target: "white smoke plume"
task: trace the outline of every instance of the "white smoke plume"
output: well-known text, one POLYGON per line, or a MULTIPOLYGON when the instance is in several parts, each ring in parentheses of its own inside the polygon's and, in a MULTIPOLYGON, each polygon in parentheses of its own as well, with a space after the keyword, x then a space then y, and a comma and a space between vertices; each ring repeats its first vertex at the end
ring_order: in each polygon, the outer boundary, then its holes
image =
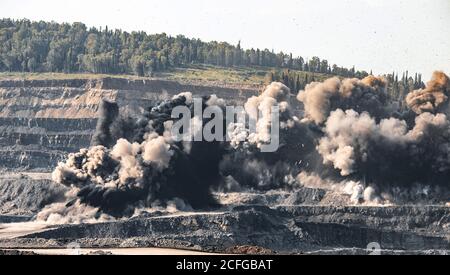
POLYGON ((170 160, 174 152, 170 150, 171 146, 166 141, 164 137, 156 135, 149 135, 148 139, 143 143, 143 153, 142 157, 145 162, 153 165, 161 171, 167 168, 169 165, 170 160))
MULTIPOLYGON (((383 119, 377 124, 375 120, 366 112, 359 114, 352 110, 343 111, 339 109, 332 112, 325 124, 325 136, 320 139, 317 150, 323 157, 325 164, 331 163, 335 168, 339 170, 342 176, 348 176, 357 170, 366 163, 370 163, 376 160, 376 153, 381 153, 383 148, 395 148, 398 150, 404 150, 405 156, 411 156, 411 161, 415 154, 421 153, 421 149, 425 150, 431 134, 436 132, 446 137, 450 137, 449 128, 449 123, 445 114, 437 114, 423 113, 416 118, 414 128, 408 131, 406 122, 395 118, 383 119), (419 149, 419 152, 409 151, 410 148, 419 149)), ((440 159, 441 153, 444 158, 450 153, 448 141, 440 146, 442 151, 434 157, 439 159, 439 163, 433 163, 439 171, 447 171, 450 167, 450 163, 445 159, 440 159)))
MULTIPOLYGON (((253 133, 250 126, 244 122, 233 123, 228 126, 228 134, 230 138, 230 145, 234 150, 229 154, 225 155, 221 163, 221 173, 234 182, 238 182, 241 187, 246 187, 265 190, 292 186, 299 168, 296 164, 300 158, 307 158, 307 154, 302 155, 307 143, 311 143, 307 127, 295 116, 290 100, 290 89, 282 83, 273 82, 258 96, 249 97, 244 106, 244 114, 248 119, 248 123, 256 123, 253 133), (279 135, 272 135, 272 107, 279 107, 279 122, 280 130, 279 135), (277 151, 273 153, 261 153, 259 148, 275 139, 280 143, 277 151)), ((307 150, 314 150, 313 146, 309 145, 307 150)))
POLYGON ((449 199, 449 186, 447 180, 450 175, 450 123, 445 113, 448 88, 448 76, 437 71, 425 89, 411 92, 407 97, 408 106, 419 115, 412 119, 404 120, 393 114, 397 111, 386 100, 384 79, 370 76, 362 80, 350 79, 340 80, 336 78, 329 79, 321 83, 312 83, 299 93, 298 98, 304 105, 305 116, 315 124, 320 125, 323 133, 317 140, 316 150, 319 154, 323 164, 310 171, 315 172, 333 182, 342 182, 337 186, 344 186, 342 193, 350 194, 350 202, 396 203, 410 201, 444 201, 449 199), (339 172, 337 176, 333 170, 339 172))
POLYGON ((116 219, 109 215, 100 212, 99 209, 76 201, 74 204, 68 206, 66 203, 55 203, 48 205, 41 210, 36 216, 36 222, 44 222, 48 224, 70 224, 93 223, 112 221, 116 219))
POLYGON ((272 119, 272 107, 277 106, 280 112, 280 126, 282 129, 290 127, 293 127, 294 119, 290 114, 290 88, 279 82, 273 82, 265 88, 263 92, 258 96, 251 96, 244 105, 245 113, 250 123, 246 125, 242 122, 232 123, 227 128, 232 145, 236 147, 243 142, 243 146, 256 145, 258 149, 264 144, 270 143, 272 137, 271 133, 272 119), (252 132, 250 129, 252 122, 255 127, 252 132))
POLYGON ((371 186, 360 181, 348 180, 344 179, 336 180, 324 178, 315 173, 309 173, 304 171, 298 174, 297 179, 300 185, 309 188, 318 188, 328 190, 327 198, 325 199, 326 203, 337 203, 345 205, 372 205, 374 206, 391 205, 388 197, 384 194, 378 194, 374 187, 371 186))
POLYGON ((424 112, 435 112, 440 111, 444 112, 448 114, 448 98, 450 91, 450 81, 449 77, 442 72, 436 70, 433 74, 432 78, 427 84, 425 89, 415 90, 408 94, 406 98, 406 102, 409 108, 413 110, 415 113, 420 114, 424 112))
POLYGON ((370 112, 373 116, 378 117, 383 116, 390 108, 387 103, 386 83, 383 78, 369 76, 361 80, 354 78, 341 80, 336 77, 328 79, 323 82, 312 82, 305 87, 305 90, 298 93, 297 98, 304 106, 305 116, 317 124, 321 124, 326 121, 331 111, 335 110, 339 108, 345 110, 352 109, 358 112, 365 111, 370 112))

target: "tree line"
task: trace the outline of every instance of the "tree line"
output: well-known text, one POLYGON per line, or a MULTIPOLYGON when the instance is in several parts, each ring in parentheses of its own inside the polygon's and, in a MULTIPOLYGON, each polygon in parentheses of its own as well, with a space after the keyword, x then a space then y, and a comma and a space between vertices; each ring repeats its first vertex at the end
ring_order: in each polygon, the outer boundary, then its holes
MULTIPOLYGON (((281 82, 287 86, 292 90, 290 91, 296 91, 304 89, 306 85, 312 82, 322 80, 314 74, 301 72, 297 71, 293 71, 289 69, 284 69, 282 70, 273 70, 267 73, 266 77, 265 82, 268 83, 275 81, 281 82)), ((355 77, 361 79, 369 75, 366 71, 358 71, 353 73, 343 75, 346 77, 355 77)), ((339 75, 331 71, 327 74, 332 74, 339 75)))
POLYGON ((311 72, 334 74, 345 77, 357 77, 368 74, 364 71, 356 71, 354 67, 350 69, 329 64, 327 60, 316 57, 306 60, 302 57, 295 57, 291 54, 265 49, 243 49, 240 44, 234 45, 224 42, 204 42, 198 39, 191 39, 181 35, 174 37, 164 34, 148 34, 142 31, 128 32, 116 29, 112 30, 107 27, 103 28, 87 28, 83 23, 75 23, 71 24, 39 21, 0 19, 0 71, 21 72, 63 72, 68 73, 77 72, 134 74, 140 76, 150 76, 155 72, 195 64, 208 64, 226 67, 241 66, 255 66, 281 68, 311 72))

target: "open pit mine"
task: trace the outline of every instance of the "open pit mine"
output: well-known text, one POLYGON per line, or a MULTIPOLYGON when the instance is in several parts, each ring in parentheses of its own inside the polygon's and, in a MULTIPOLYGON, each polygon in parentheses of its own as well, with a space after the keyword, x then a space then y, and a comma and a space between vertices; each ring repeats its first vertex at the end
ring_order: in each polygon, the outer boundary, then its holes
MULTIPOLYGON (((131 80, 116 78, 56 80, 0 80, 0 253, 69 253, 75 247, 88 251, 186 253, 315 254, 450 254, 450 166, 449 77, 437 71, 426 87, 409 93, 403 105, 388 99, 384 78, 370 76, 361 80, 333 78, 308 84, 303 91, 291 91, 283 84, 275 82, 260 90, 183 84, 166 80, 131 80), (255 133, 250 133, 242 123, 223 123, 222 131, 215 130, 216 134, 231 137, 224 141, 175 141, 168 133, 178 119, 170 116, 174 108, 182 106, 192 109, 196 97, 202 108, 211 107, 227 112, 226 106, 242 106, 244 117, 257 121, 255 133), (279 108, 279 148, 274 152, 260 152, 261 146, 268 142, 271 126, 270 116, 273 105, 279 108), (257 110, 263 114, 258 118, 252 110, 257 110)), ((197 117, 195 113, 187 121, 206 124, 214 118, 197 117)))

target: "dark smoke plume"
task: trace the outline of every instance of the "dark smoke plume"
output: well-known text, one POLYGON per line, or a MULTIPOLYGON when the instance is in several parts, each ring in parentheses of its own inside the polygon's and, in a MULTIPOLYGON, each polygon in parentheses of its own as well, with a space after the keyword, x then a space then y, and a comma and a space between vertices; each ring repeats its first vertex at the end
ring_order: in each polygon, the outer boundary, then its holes
POLYGON ((111 127, 113 123, 119 114, 119 107, 115 102, 111 102, 105 99, 103 99, 99 107, 99 117, 97 123, 95 134, 92 138, 91 143, 93 146, 98 145, 102 145, 108 147, 114 144, 115 140, 114 141, 111 132, 111 127))
MULTIPOLYGON (((109 214, 118 215, 130 214, 137 204, 149 206, 158 201, 163 203, 171 199, 180 198, 196 209, 217 205, 210 193, 210 189, 220 181, 219 172, 219 165, 223 152, 223 145, 219 142, 213 142, 199 141, 188 144, 173 141, 169 130, 172 122, 171 111, 174 107, 181 105, 191 107, 192 103, 189 95, 180 95, 148 109, 144 116, 130 124, 124 123, 133 119, 119 119, 117 125, 123 125, 128 128, 133 128, 133 131, 116 131, 117 134, 123 134, 127 137, 120 137, 114 141, 115 145, 109 149, 103 141, 112 137, 105 121, 111 122, 116 109, 113 104, 107 104, 108 108, 102 108, 104 117, 100 118, 100 133, 95 136, 101 136, 102 145, 98 145, 69 155, 68 160, 64 163, 60 163, 53 173, 53 177, 56 182, 79 189, 76 195, 80 202, 96 207, 109 214)), ((204 106, 209 98, 203 98, 204 106)))

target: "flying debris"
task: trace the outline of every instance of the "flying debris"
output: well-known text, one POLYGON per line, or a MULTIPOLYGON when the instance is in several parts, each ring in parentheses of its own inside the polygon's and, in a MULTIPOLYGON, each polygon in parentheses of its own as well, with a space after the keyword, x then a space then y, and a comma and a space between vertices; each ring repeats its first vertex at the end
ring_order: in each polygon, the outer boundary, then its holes
POLYGON ((426 88, 410 92, 406 99, 414 119, 401 119, 399 107, 388 100, 386 79, 379 77, 369 76, 363 79, 341 79, 334 77, 321 82, 310 83, 297 96, 301 109, 292 107, 291 90, 281 83, 272 83, 258 96, 250 97, 242 109, 231 116, 239 118, 232 124, 225 120, 227 109, 224 100, 214 95, 203 97, 199 102, 189 93, 183 93, 149 107, 140 118, 122 117, 119 113, 117 104, 106 101, 102 103, 96 133, 92 140, 92 146, 69 155, 67 160, 59 164, 53 173, 53 181, 74 188, 68 206, 83 204, 98 208, 101 212, 116 216, 131 215, 137 207, 149 207, 177 199, 195 209, 212 207, 218 204, 210 193, 214 190, 231 191, 284 188, 296 193, 296 187, 317 181, 329 185, 342 184, 341 188, 334 188, 350 195, 351 204, 363 201, 398 203, 410 200, 449 199, 450 157, 450 123, 447 115, 449 79, 443 72, 436 72, 426 88), (183 118, 172 116, 173 109, 186 106, 190 111, 188 135, 193 136, 212 120, 222 122, 212 128, 224 140, 190 140, 174 138, 172 130, 183 118), (273 142, 274 134, 273 110, 279 110, 279 132, 274 136, 279 146, 275 152, 261 152, 261 146, 273 142), (202 108, 213 107, 226 113, 221 119, 215 115, 204 117, 195 111, 196 101, 202 108))

